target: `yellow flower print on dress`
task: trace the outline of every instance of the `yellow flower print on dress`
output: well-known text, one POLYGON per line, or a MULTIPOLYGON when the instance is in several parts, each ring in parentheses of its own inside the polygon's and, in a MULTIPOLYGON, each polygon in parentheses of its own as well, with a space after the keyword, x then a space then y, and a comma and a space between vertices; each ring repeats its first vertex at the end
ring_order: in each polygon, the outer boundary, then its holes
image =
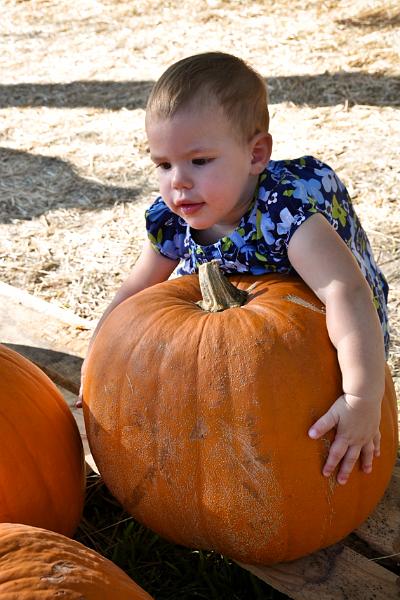
POLYGON ((338 220, 339 220, 342 227, 345 227, 348 214, 344 207, 339 204, 337 199, 336 194, 333 194, 332 201, 332 215, 333 219, 338 220))

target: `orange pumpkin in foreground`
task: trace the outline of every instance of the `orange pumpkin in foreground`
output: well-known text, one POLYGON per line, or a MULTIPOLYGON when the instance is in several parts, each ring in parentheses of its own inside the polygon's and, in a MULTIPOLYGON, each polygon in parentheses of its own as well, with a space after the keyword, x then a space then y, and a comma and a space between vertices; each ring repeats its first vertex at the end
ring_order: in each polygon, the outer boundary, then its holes
POLYGON ((17 524, 2 523, 0 527, 0 596, 2 600, 52 600, 57 597, 67 600, 151 600, 150 596, 132 580, 117 566, 94 551, 75 541, 58 534, 34 527, 17 524))
POLYGON ((16 352, 0 344, 0 522, 23 523, 46 528, 67 535, 73 534, 80 520, 84 503, 85 479, 83 448, 78 428, 70 411, 60 392, 47 376, 31 362, 16 352))
MULTIPOLYGON (((93 455, 105 482, 113 494, 134 517, 169 540, 191 547, 212 549, 243 562, 268 564, 295 559, 340 540, 367 518, 384 493, 391 476, 398 444, 395 392, 388 370, 381 422, 382 448, 370 476, 363 473, 358 464, 345 487, 337 484, 334 476, 326 479, 321 473, 332 435, 318 441, 309 439, 307 430, 341 394, 341 378, 336 352, 328 337, 323 306, 307 286, 295 277, 270 275, 258 277, 236 275, 229 280, 241 290, 254 286, 244 305, 212 313, 197 306, 201 296, 198 276, 187 276, 158 284, 135 295, 118 306, 105 321, 90 352, 84 390, 86 427, 93 455)), ((212 292, 209 304, 216 303, 212 292)))

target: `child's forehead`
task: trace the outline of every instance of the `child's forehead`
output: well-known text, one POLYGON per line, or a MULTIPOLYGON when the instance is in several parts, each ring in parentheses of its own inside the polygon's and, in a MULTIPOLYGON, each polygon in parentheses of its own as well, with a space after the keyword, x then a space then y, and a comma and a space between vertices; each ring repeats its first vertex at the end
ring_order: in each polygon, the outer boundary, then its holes
POLYGON ((223 134, 230 137, 237 137, 237 128, 228 117, 222 106, 215 100, 209 100, 205 102, 193 102, 178 109, 171 115, 166 116, 154 113, 146 114, 146 127, 147 133, 158 129, 160 125, 166 125, 171 129, 179 129, 189 133, 190 132, 194 133, 199 136, 216 134, 219 136, 223 134))
POLYGON ((215 116, 222 119, 226 118, 224 110, 221 104, 216 99, 210 98, 199 98, 192 99, 192 100, 170 111, 166 110, 147 111, 146 116, 146 125, 154 121, 171 120, 172 122, 175 120, 184 118, 190 121, 191 120, 207 119, 211 116, 215 116))
POLYGON ((156 162, 166 158, 191 156, 212 153, 226 152, 228 148, 242 147, 243 143, 230 123, 223 114, 217 115, 215 111, 208 113, 204 109, 200 112, 186 111, 178 112, 171 118, 155 118, 148 123, 147 130, 148 143, 152 160, 156 162))

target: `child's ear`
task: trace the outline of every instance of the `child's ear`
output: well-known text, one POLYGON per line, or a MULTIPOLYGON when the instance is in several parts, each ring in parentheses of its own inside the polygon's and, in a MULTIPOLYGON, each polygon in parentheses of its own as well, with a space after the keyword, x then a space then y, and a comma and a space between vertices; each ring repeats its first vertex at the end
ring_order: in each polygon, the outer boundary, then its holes
POLYGON ((250 143, 251 157, 250 174, 257 175, 263 171, 267 165, 270 159, 272 151, 272 136, 268 133, 261 133, 255 134, 250 143))

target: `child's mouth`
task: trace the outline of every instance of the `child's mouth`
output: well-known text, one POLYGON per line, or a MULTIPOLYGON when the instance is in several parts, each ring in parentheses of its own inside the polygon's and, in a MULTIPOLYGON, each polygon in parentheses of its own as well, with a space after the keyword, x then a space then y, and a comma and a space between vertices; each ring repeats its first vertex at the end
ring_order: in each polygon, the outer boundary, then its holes
POLYGON ((191 215, 195 213, 199 210, 200 210, 204 203, 203 202, 200 202, 196 203, 183 203, 179 205, 179 209, 183 214, 187 215, 191 215))

